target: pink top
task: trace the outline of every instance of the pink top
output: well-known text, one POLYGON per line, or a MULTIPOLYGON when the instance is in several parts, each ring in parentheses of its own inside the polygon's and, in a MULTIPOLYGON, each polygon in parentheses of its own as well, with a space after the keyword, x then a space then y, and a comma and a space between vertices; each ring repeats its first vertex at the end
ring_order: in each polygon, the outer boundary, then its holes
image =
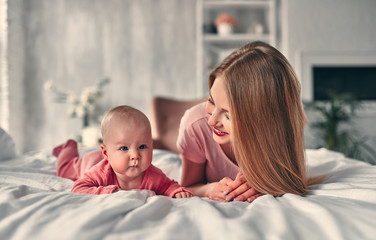
MULTIPOLYGON (((83 178, 75 181, 71 191, 76 193, 99 194, 107 194, 115 192, 121 190, 115 173, 112 169, 110 164, 109 164, 108 160, 103 160, 90 169, 90 171, 84 174, 83 178)), ((173 197, 176 193, 181 192, 188 191, 183 188, 175 181, 170 179, 158 168, 152 165, 144 172, 144 176, 141 184, 139 189, 153 190, 157 195, 163 195, 173 197)))
POLYGON ((226 155, 218 143, 213 140, 211 127, 208 124, 208 119, 209 115, 205 110, 206 101, 197 105, 187 110, 181 120, 177 144, 178 149, 181 154, 190 160, 196 163, 206 163, 205 174, 206 172, 206 178, 208 182, 216 182, 221 180, 222 178, 227 177, 234 179, 239 171, 239 167, 232 162, 226 155))

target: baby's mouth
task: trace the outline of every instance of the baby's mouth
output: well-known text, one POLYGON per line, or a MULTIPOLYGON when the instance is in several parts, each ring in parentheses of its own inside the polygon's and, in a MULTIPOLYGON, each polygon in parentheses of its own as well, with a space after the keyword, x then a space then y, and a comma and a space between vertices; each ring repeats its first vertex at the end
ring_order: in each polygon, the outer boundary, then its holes
POLYGON ((138 160, 131 160, 129 164, 130 167, 136 167, 134 168, 138 167, 138 160))

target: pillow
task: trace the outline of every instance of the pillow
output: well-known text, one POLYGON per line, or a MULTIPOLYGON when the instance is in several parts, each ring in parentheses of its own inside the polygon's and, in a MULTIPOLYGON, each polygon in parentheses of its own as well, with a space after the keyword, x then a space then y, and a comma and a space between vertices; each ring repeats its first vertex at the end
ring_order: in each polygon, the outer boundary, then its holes
POLYGON ((16 147, 14 142, 10 135, 6 132, 0 127, 0 161, 7 160, 13 158, 15 158, 17 154, 16 147))

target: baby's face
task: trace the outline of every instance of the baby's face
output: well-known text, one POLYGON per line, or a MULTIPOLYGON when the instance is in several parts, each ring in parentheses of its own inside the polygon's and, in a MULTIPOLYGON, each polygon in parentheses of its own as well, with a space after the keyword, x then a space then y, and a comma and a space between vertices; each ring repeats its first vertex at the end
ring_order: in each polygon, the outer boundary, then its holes
POLYGON ((107 141, 102 147, 102 151, 104 156, 109 162, 116 175, 126 181, 135 178, 141 174, 151 165, 152 159, 153 144, 151 135, 150 126, 141 126, 135 123, 131 122, 129 124, 119 123, 112 126, 108 134, 107 141))

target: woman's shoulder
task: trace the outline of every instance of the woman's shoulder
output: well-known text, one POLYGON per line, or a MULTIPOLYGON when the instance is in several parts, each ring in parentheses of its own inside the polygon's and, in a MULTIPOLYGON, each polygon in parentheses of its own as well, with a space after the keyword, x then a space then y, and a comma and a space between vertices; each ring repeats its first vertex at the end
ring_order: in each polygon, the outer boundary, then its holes
POLYGON ((207 102, 202 102, 188 109, 184 114, 181 120, 181 125, 186 126, 188 126, 194 124, 194 123, 203 121, 207 122, 208 116, 208 114, 205 109, 206 103, 207 102))
POLYGON ((186 111, 181 120, 177 142, 178 149, 183 147, 181 146, 186 146, 190 148, 195 144, 206 145, 208 141, 212 141, 211 133, 211 129, 208 124, 208 120, 209 116, 205 109, 206 103, 204 102, 199 104, 192 107, 186 111))

